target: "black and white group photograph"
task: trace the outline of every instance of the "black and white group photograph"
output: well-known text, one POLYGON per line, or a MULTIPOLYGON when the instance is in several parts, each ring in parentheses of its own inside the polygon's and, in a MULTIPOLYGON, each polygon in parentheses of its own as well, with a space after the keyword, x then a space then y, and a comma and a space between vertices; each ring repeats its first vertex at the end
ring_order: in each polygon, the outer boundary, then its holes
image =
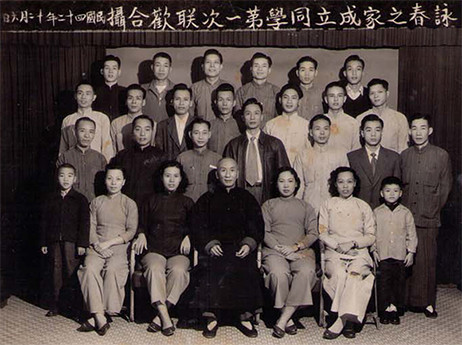
POLYGON ((0 343, 5 345, 62 344, 186 344, 299 344, 456 345, 462 341, 462 4, 455 0, 259 0, 253 1, 181 0, 80 0, 0 0, 0 194, 0 343))

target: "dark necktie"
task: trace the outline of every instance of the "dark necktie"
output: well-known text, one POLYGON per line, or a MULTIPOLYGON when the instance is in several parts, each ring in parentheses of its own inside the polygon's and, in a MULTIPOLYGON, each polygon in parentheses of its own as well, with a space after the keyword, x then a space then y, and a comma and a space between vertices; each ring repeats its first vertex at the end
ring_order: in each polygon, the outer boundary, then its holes
POLYGON ((372 172, 374 176, 376 171, 377 160, 376 158, 377 154, 375 153, 371 153, 371 162, 372 172))
POLYGON ((256 141, 255 143, 256 137, 251 137, 251 140, 249 141, 248 152, 245 171, 246 180, 251 186, 255 185, 258 179, 258 166, 257 161, 258 157, 257 154, 256 141))

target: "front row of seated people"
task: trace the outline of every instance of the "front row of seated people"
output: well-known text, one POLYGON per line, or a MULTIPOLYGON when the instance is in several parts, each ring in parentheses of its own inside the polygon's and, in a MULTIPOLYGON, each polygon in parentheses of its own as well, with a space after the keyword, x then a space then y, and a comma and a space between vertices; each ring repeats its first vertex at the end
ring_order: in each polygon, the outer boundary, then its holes
MULTIPOLYGON (((373 263, 368 248, 374 245, 374 257, 381 265, 388 265, 383 281, 387 288, 381 299, 382 320, 398 325, 397 307, 401 307, 404 279, 393 279, 402 275, 403 268, 412 265, 417 243, 414 223, 409 210, 400 204, 401 182, 396 176, 384 179, 380 192, 385 202, 373 212, 367 203, 356 197, 360 182, 354 170, 348 167, 340 167, 332 172, 329 182, 332 197, 321 206, 318 226, 314 209, 306 202, 295 197, 301 182, 295 170, 289 167, 281 168, 277 173, 276 185, 279 197, 267 200, 261 207, 250 192, 237 186, 239 167, 233 158, 223 158, 217 163, 216 185, 194 202, 183 194, 187 185, 187 178, 180 163, 173 161, 163 162, 156 176, 157 192, 145 200, 138 216, 137 204, 121 192, 125 181, 124 168, 110 164, 106 167, 105 182, 107 193, 94 199, 90 205, 89 218, 82 201, 86 198, 71 187, 76 179, 76 169, 66 162, 58 168, 59 196, 45 205, 51 221, 60 209, 73 213, 75 223, 66 230, 69 234, 59 238, 48 232, 43 238, 42 253, 53 247, 53 257, 69 261, 75 254, 68 249, 77 245, 80 253, 87 247, 85 259, 77 272, 86 306, 92 317, 79 327, 78 331, 94 331, 103 336, 111 326, 107 317, 121 312, 128 273, 127 253, 130 241, 138 234, 132 246, 136 253, 142 256, 141 261, 155 315, 147 330, 173 336, 175 329, 169 312, 189 285, 190 262, 188 255, 194 246, 200 253, 198 283, 190 305, 200 310, 206 321, 203 335, 208 338, 215 338, 220 320, 220 310, 233 310, 238 318, 237 328, 248 337, 258 336, 253 320, 254 312, 262 307, 261 276, 257 266, 257 248, 262 243, 264 281, 274 297, 274 307, 280 310, 280 316, 273 327, 273 336, 278 338, 298 333, 292 317, 299 307, 313 305, 311 290, 316 282, 315 261, 312 245, 318 238, 325 245, 325 274, 324 287, 332 300, 331 311, 338 314, 336 321, 324 332, 323 338, 333 339, 342 334, 347 337, 355 337, 353 323, 362 323, 371 294, 374 278, 371 270, 373 263), (386 225, 391 216, 395 220, 394 235, 386 225), (389 246, 391 237, 400 242, 389 246)), ((70 278, 55 279, 55 292, 70 278)))

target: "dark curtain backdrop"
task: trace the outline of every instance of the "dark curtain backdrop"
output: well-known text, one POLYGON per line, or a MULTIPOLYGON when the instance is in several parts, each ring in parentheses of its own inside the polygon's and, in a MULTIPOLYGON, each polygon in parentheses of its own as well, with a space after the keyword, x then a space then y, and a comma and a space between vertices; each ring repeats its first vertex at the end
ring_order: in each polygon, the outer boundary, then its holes
MULTIPOLYGON (((13 292, 33 301, 38 301, 38 289, 40 277, 40 256, 37 242, 38 222, 37 206, 43 191, 51 189, 53 178, 53 168, 57 153, 60 124, 63 117, 76 109, 72 91, 75 84, 83 78, 95 79, 95 61, 103 59, 106 47, 138 46, 142 47, 219 45, 230 46, 317 47, 330 49, 367 48, 399 48, 399 110, 408 115, 418 111, 435 114, 435 130, 433 142, 449 151, 453 161, 453 168, 455 175, 461 174, 461 107, 460 92, 462 85, 461 61, 462 29, 381 29, 377 30, 325 30, 278 32, 212 32, 120 33, 1 33, 1 158, 2 276, 0 289, 3 295, 13 292)), ((445 211, 445 223, 440 237, 441 253, 440 281, 460 283, 460 186, 457 186, 445 211)))

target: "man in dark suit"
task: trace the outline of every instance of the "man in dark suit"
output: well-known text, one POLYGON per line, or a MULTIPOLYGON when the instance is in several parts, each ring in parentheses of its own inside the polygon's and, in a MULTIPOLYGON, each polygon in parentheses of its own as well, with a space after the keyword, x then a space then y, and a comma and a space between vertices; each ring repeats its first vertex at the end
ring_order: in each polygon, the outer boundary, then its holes
POLYGON ((272 136, 265 134, 260 128, 263 118, 263 106, 254 98, 247 99, 243 106, 243 116, 246 128, 245 133, 231 140, 226 146, 224 152, 224 157, 230 157, 237 161, 239 168, 238 187, 247 189, 257 200, 261 204, 270 198, 276 196, 272 187, 278 169, 285 166, 291 166, 283 144, 280 140, 272 136))
POLYGON ((184 84, 176 84, 173 89, 173 97, 172 102, 174 110, 174 114, 173 116, 162 121, 158 124, 155 139, 156 146, 167 154, 169 160, 175 160, 179 154, 189 149, 192 149, 192 144, 187 136, 188 128, 194 117, 189 114, 189 111, 192 105, 192 94, 191 89, 184 84))
POLYGON ((401 177, 399 158, 399 154, 391 150, 384 148, 380 144, 382 138, 383 120, 373 113, 364 117, 361 122, 360 133, 363 144, 363 148, 348 153, 349 166, 356 171, 360 179, 360 189, 358 197, 368 203, 373 209, 379 205, 380 191, 380 187, 382 179, 389 176, 401 177))

